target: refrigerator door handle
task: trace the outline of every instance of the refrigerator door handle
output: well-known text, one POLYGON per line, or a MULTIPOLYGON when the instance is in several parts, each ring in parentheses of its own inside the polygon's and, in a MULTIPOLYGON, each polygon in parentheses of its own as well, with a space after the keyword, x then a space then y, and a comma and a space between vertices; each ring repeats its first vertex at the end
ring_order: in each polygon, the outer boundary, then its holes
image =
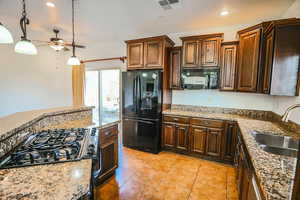
POLYGON ((140 120, 136 120, 139 122, 149 124, 155 124, 155 123, 147 121, 140 120))
POLYGON ((134 105, 135 113, 137 113, 137 77, 135 77, 133 87, 134 85, 133 90, 133 97, 134 105))
POLYGON ((141 81, 139 75, 137 78, 137 103, 138 101, 137 105, 139 112, 141 109, 141 81))

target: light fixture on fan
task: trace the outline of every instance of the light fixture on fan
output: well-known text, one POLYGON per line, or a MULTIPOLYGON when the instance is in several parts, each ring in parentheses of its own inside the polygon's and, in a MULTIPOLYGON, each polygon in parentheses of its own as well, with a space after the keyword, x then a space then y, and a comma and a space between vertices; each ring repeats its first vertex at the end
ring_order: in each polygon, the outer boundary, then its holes
POLYGON ((74 0, 72 0, 72 32, 73 36, 72 45, 72 51, 73 49, 72 53, 73 53, 71 57, 69 59, 67 63, 68 65, 77 66, 75 65, 80 65, 80 60, 76 57, 75 52, 75 38, 74 23, 74 0))
POLYGON ((4 27, 2 23, 0 21, 0 44, 9 44, 13 43, 13 38, 9 30, 5 27, 4 27))
POLYGON ((15 46, 15 52, 17 53, 29 55, 37 55, 37 50, 35 46, 31 41, 27 39, 27 33, 26 26, 30 23, 28 18, 27 17, 25 0, 22 0, 23 6, 22 18, 20 20, 20 25, 23 35, 22 37, 21 35, 21 39, 15 46))

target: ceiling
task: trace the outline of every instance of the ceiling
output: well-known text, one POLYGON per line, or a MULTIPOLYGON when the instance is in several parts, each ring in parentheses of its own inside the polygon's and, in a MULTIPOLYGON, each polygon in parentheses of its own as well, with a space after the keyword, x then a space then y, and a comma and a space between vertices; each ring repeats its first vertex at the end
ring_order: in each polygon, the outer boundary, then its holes
MULTIPOLYGON (((99 45, 106 46, 111 43, 139 37, 180 32, 185 32, 198 30, 221 26, 229 26, 250 23, 254 21, 278 18, 290 7, 295 0, 182 0, 178 8, 165 11, 158 4, 157 0, 76 0, 75 9, 77 40, 84 45, 95 46, 99 45), (223 17, 218 14, 225 9, 231 13, 223 17)), ((27 10, 31 23, 28 29, 28 39, 45 40, 53 36, 52 30, 54 26, 61 30, 61 37, 67 40, 71 41, 71 0, 48 0, 55 3, 56 8, 50 8, 45 5, 47 0, 27 0, 27 10)), ((19 27, 19 20, 21 13, 21 0, 0 0, 0 21, 8 27, 13 33, 15 40, 19 38, 21 34, 19 27)))

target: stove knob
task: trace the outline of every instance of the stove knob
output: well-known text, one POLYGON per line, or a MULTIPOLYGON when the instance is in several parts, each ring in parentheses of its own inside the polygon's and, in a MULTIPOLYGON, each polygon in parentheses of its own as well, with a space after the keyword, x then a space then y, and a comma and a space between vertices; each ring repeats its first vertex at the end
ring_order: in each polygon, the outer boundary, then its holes
POLYGON ((89 155, 93 155, 95 152, 95 146, 92 144, 91 143, 88 147, 88 151, 87 152, 89 155))

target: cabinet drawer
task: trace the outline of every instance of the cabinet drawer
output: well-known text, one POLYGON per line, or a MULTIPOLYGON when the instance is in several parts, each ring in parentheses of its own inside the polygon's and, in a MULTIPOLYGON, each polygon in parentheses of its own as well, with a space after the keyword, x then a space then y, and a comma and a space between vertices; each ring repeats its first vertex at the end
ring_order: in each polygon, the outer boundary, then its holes
POLYGON ((184 117, 170 116, 164 116, 163 119, 165 122, 173 122, 178 123, 187 124, 189 123, 189 119, 188 117, 184 117))
POLYGON ((111 139, 117 138, 118 134, 118 125, 114 125, 106 128, 100 129, 100 143, 102 144, 109 141, 111 139))
POLYGON ((191 124, 194 125, 209 127, 218 128, 223 128, 224 124, 224 122, 220 120, 211 120, 200 118, 192 118, 191 120, 191 124))

